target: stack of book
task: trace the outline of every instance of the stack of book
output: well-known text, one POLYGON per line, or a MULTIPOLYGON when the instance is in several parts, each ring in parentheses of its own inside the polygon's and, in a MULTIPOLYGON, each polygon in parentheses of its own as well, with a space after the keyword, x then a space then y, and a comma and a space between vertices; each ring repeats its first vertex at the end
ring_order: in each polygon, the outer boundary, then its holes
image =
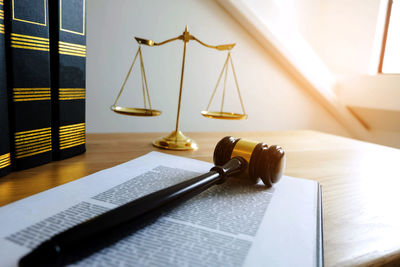
POLYGON ((13 170, 19 170, 29 168, 55 160, 63 159, 85 152, 85 70, 86 48, 85 15, 85 0, 52 1, 42 0, 20 0, 6 1, 0 0, 0 68, 0 177, 13 170))

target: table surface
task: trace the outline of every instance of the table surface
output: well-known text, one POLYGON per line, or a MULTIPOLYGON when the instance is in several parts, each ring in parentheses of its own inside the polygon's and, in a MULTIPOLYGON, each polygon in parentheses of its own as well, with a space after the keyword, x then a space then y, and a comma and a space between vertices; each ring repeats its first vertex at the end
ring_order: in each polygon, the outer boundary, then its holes
MULTIPOLYGON (((287 131, 281 132, 187 133, 200 145, 198 151, 172 151, 162 150, 162 152, 212 162, 212 156, 215 144, 223 137, 229 135, 280 145, 285 149, 287 156, 286 175, 305 178, 318 181, 322 185, 323 199, 324 233, 324 253, 326 266, 356 266, 360 265, 377 266, 386 264, 400 266, 400 214, 399 210, 400 196, 400 150, 313 131, 287 131)), ((0 206, 40 192, 130 160, 154 150, 159 150, 151 145, 152 140, 162 135, 162 133, 125 133, 121 134, 87 134, 87 153, 61 161, 54 162, 34 168, 12 173, 5 177, 0 178, 0 206)))

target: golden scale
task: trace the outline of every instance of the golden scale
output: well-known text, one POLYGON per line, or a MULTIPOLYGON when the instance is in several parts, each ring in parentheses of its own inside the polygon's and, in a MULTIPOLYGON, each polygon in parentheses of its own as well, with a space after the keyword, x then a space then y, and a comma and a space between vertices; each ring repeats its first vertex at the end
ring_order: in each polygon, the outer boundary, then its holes
POLYGON ((178 106, 175 130, 168 135, 160 138, 153 141, 153 145, 160 148, 175 150, 192 150, 198 148, 196 143, 192 140, 184 135, 179 129, 179 122, 181 101, 185 63, 186 49, 186 45, 190 40, 194 40, 206 47, 228 52, 226 59, 206 109, 200 113, 207 118, 235 120, 241 120, 247 118, 239 88, 237 79, 231 55, 231 50, 236 44, 226 44, 214 46, 204 43, 188 32, 187 25, 182 35, 157 43, 151 40, 135 37, 139 45, 138 49, 119 92, 115 101, 111 108, 111 110, 119 114, 135 116, 157 116, 161 114, 161 111, 152 108, 143 61, 142 50, 142 45, 151 46, 160 46, 176 40, 182 40, 184 44, 180 84, 178 106), (116 105, 123 91, 138 56, 140 59, 140 65, 142 89, 144 108, 124 107, 116 105), (223 111, 229 64, 230 63, 236 87, 242 110, 242 114, 223 111), (223 75, 224 79, 221 106, 219 111, 209 111, 209 109, 223 75))

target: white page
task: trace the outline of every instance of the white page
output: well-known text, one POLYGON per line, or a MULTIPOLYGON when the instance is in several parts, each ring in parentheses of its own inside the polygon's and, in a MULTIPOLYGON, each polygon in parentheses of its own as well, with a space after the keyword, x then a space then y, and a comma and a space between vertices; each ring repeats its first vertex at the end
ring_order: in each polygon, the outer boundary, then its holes
MULTIPOLYGON (((185 266, 316 266, 316 229, 317 183, 308 180, 283 177, 281 181, 269 190, 260 185, 254 186, 245 185, 234 179, 223 185, 215 186, 162 217, 153 224, 90 256, 75 265, 82 266, 120 264, 142 266, 185 266)), ((19 259, 39 243, 49 237, 79 222, 106 211, 133 199, 208 171, 213 164, 156 152, 152 152, 142 157, 10 204, 0 208, 0 266, 16 266, 19 259)))

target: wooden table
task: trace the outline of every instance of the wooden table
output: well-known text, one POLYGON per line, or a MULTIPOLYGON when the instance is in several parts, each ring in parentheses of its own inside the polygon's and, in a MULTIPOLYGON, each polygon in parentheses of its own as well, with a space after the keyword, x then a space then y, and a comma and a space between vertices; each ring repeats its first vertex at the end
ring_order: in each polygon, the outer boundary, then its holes
MULTIPOLYGON (((224 136, 229 135, 261 141, 270 144, 278 144, 284 147, 287 154, 287 167, 284 174, 319 181, 323 189, 324 243, 325 262, 326 266, 378 266, 386 264, 400 267, 400 150, 311 131, 285 131, 287 132, 243 133, 192 133, 187 135, 197 141, 200 148, 196 151, 175 152, 163 150, 164 152, 211 162, 215 144, 224 136)), ((69 159, 14 173, 0 179, 0 206, 113 166, 135 158, 155 149, 150 142, 163 134, 157 133, 127 133, 125 134, 87 134, 87 153, 69 159)))

